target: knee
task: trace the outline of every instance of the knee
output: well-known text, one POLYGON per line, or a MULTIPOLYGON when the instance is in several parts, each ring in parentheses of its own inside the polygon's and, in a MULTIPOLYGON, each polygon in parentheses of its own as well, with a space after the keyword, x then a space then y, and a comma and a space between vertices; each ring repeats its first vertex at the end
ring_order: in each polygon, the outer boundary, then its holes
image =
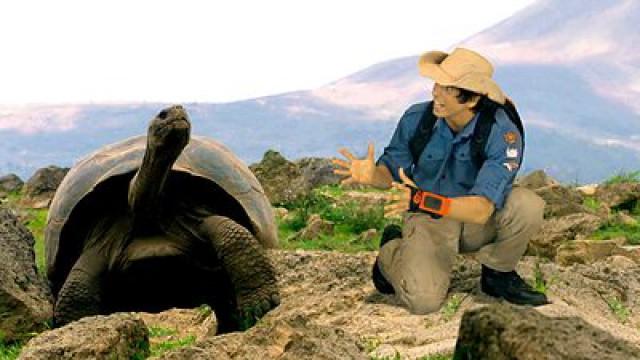
POLYGON ((444 278, 439 281, 432 279, 429 283, 427 288, 425 283, 421 284, 423 286, 414 286, 407 288, 407 286, 396 288, 401 299, 405 304, 410 312, 414 314, 426 314, 438 311, 441 307, 445 299, 448 292, 449 280, 444 278))
POLYGON ((539 227, 543 224, 545 201, 532 191, 528 189, 519 187, 515 187, 509 196, 502 212, 502 217, 521 224, 526 227, 539 227))
POLYGON ((446 292, 442 293, 428 293, 416 294, 413 296, 408 297, 406 303, 407 307, 412 314, 421 315, 432 313, 440 310, 443 303, 446 298, 446 292))

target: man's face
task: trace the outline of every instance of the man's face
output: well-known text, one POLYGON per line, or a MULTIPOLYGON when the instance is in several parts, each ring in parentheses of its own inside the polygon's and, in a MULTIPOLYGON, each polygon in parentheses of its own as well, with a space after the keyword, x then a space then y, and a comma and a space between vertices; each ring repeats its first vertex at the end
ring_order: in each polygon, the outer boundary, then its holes
POLYGON ((459 93, 459 89, 448 86, 443 86, 437 83, 434 83, 432 93, 434 104, 433 112, 437 117, 446 118, 455 117, 457 114, 466 109, 465 105, 459 103, 457 97, 459 93))
POLYGON ((453 130, 457 131, 463 128, 473 117, 474 113, 471 109, 475 104, 477 100, 461 103, 458 101, 457 97, 461 91, 457 88, 448 86, 443 86, 435 82, 432 92, 434 102, 433 113, 436 117, 444 118, 453 130))

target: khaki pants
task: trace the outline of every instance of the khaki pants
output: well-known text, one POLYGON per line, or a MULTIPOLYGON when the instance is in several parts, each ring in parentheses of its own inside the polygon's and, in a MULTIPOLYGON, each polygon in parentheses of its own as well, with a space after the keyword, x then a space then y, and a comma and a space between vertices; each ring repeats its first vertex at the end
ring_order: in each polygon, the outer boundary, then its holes
POLYGON ((423 213, 406 213, 401 239, 391 240, 380 249, 379 264, 381 272, 394 288, 396 293, 413 314, 423 314, 437 311, 446 297, 456 256, 460 252, 476 252, 476 257, 479 262, 497 271, 512 271, 525 251, 529 240, 541 227, 543 219, 544 201, 529 189, 514 187, 507 199, 504 208, 495 212, 485 225, 463 223, 446 218, 434 219, 423 213))

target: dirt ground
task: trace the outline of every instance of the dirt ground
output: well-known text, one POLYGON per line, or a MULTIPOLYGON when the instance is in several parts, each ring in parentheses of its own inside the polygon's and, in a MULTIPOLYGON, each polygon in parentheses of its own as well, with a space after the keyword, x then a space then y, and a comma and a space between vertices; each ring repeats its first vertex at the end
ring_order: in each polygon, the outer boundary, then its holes
MULTIPOLYGON (((309 356, 313 358, 331 358, 337 349, 342 349, 345 358, 374 358, 395 357, 398 353, 402 358, 413 359, 440 353, 451 353, 454 347, 462 314, 467 310, 497 301, 479 291, 480 265, 471 257, 459 256, 448 300, 439 312, 426 315, 412 315, 391 296, 382 295, 375 291, 370 280, 371 267, 375 258, 375 252, 352 254, 315 251, 288 251, 274 250, 269 253, 278 272, 282 296, 281 305, 270 313, 254 328, 246 332, 214 337, 215 317, 206 315, 202 310, 173 310, 159 314, 141 314, 149 327, 175 328, 179 332, 172 337, 196 336, 198 340, 190 347, 165 354, 163 358, 170 359, 209 353, 231 359, 250 358, 294 358, 290 352, 297 337, 313 344, 297 350, 296 356, 309 356), (239 350, 246 346, 241 344, 252 344, 250 353, 239 350)), ((590 265, 575 265, 563 267, 532 257, 525 257, 520 263, 517 270, 525 279, 533 281, 537 267, 548 287, 547 294, 553 303, 537 308, 542 313, 549 316, 577 316, 621 339, 640 346, 640 266, 625 258, 615 257, 590 265)), ((151 341, 165 340, 161 336, 151 341)))

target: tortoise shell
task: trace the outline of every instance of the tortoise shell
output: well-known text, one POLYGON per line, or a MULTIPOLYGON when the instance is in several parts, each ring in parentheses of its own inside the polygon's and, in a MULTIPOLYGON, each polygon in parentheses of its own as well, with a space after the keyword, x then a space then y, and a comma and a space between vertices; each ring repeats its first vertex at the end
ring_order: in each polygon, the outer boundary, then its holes
MULTIPOLYGON (((49 209, 45 234, 45 244, 47 275, 55 289, 61 286, 71 267, 80 255, 83 238, 65 235, 65 231, 74 215, 73 210, 100 185, 112 178, 122 175, 135 173, 141 164, 146 146, 146 136, 137 136, 104 147, 78 161, 68 173, 57 190, 49 209)), ((208 138, 193 136, 172 167, 172 172, 185 173, 214 183, 236 201, 244 212, 250 223, 249 229, 264 247, 277 247, 277 234, 273 209, 260 184, 248 167, 227 148, 221 144, 208 138)))

